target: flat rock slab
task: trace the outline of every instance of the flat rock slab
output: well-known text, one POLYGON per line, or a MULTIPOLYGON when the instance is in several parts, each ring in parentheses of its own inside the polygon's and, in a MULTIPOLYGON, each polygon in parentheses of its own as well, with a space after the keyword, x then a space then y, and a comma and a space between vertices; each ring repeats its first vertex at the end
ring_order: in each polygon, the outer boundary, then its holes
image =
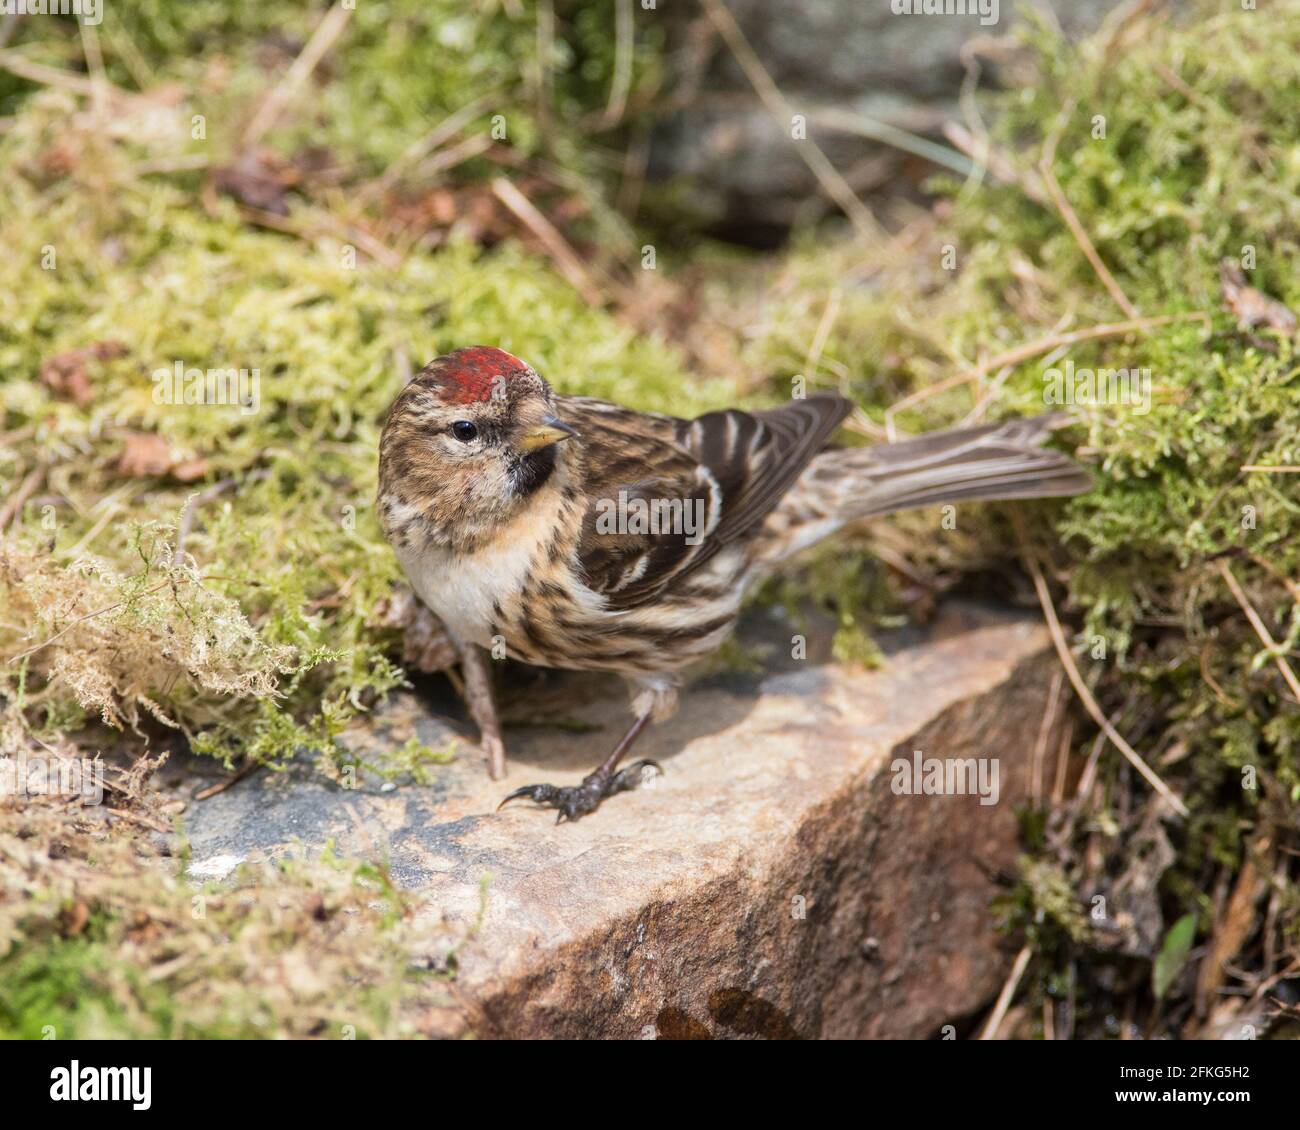
MULTIPOLYGON (((346 853, 385 855, 395 882, 420 894, 440 924, 458 928, 456 996, 464 1003, 456 1027, 485 1037, 929 1037, 973 1014, 995 994, 1009 964, 989 907, 1018 853, 1015 804, 1025 797, 1052 666, 1046 632, 1036 620, 952 603, 922 632, 902 634, 882 670, 868 672, 827 661, 770 659, 763 675, 713 675, 687 690, 677 717, 648 731, 634 753, 661 761, 665 775, 571 825, 525 803, 494 812, 504 794, 528 782, 575 783, 603 757, 629 720, 622 684, 599 678, 530 673, 518 707, 565 723, 507 728, 510 774, 502 783, 489 781, 470 739, 461 758, 437 771, 434 784, 341 789, 310 770, 258 775, 188 810, 192 874, 217 879, 239 864, 335 843, 346 853), (900 795, 891 764, 917 752, 934 759, 997 759, 998 803, 972 795, 900 795)), ((396 696, 367 729, 349 736, 358 752, 400 745, 413 735, 437 746, 466 729, 453 703, 423 692, 396 696)), ((789 628, 767 623, 767 635, 789 641, 789 628)))

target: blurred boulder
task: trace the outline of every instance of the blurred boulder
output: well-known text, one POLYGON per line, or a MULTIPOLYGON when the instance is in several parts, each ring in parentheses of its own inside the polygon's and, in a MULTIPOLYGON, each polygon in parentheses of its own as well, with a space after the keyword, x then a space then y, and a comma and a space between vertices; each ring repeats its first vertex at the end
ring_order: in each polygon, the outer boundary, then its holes
MULTIPOLYGON (((1017 17, 1012 0, 1000 0, 997 23, 983 24, 979 15, 894 14, 904 0, 806 0, 794 5, 775 0, 727 0, 727 5, 759 59, 795 112, 806 116, 807 131, 861 197, 914 191, 937 168, 929 160, 851 133, 854 119, 875 121, 938 139, 943 122, 958 117, 957 101, 964 76, 963 49, 980 39, 1005 36, 1017 17)), ((773 119, 700 5, 660 6, 659 15, 670 22, 669 47, 680 106, 658 124, 651 138, 649 171, 652 181, 685 177, 691 189, 682 199, 693 223, 742 242, 761 245, 778 240, 806 207, 821 208, 817 183, 792 142, 792 127, 773 119)), ((1117 0, 1042 0, 1069 35, 1094 31, 1117 0)))

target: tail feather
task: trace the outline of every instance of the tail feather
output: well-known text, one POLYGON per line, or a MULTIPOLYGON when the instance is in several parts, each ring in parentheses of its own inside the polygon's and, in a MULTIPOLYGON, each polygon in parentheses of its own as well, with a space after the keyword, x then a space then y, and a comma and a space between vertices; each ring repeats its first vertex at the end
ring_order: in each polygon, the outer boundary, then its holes
POLYGON ((996 425, 932 433, 901 442, 874 447, 828 451, 819 456, 808 470, 814 482, 832 492, 832 511, 841 522, 945 502, 1005 500, 1076 495, 1090 490, 1093 482, 1080 466, 1068 457, 1039 445, 1064 420, 1058 413, 996 425))

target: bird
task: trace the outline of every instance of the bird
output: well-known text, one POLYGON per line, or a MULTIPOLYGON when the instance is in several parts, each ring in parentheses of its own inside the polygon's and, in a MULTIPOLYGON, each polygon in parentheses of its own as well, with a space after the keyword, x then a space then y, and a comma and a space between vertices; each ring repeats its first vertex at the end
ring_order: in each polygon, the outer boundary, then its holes
POLYGON ((618 768, 646 726, 674 713, 684 670, 722 645, 736 624, 745 593, 803 550, 862 519, 939 503, 1069 496, 1091 489, 1091 477, 1069 457, 1042 444, 1065 419, 1058 413, 926 434, 876 446, 836 446, 831 440, 855 405, 837 394, 813 393, 774 408, 713 410, 690 420, 637 410, 586 396, 558 394, 532 366, 500 348, 470 345, 437 357, 410 379, 391 404, 380 433, 377 516, 415 595, 442 621, 460 658, 466 699, 492 779, 505 775, 505 750, 493 696, 489 655, 544 667, 619 673, 630 685, 632 723, 607 758, 577 785, 528 784, 504 797, 556 810, 558 822, 586 817, 610 796, 636 788, 659 764, 646 760, 618 768))

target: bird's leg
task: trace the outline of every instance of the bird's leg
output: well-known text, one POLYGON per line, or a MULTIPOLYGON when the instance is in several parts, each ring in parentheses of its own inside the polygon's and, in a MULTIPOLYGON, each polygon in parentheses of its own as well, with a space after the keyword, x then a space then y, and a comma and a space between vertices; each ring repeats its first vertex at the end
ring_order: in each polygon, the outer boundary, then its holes
POLYGON ((480 731, 482 751, 487 762, 490 777, 496 781, 505 775, 505 749, 494 701, 489 670, 483 652, 473 644, 457 642, 466 688, 466 701, 471 714, 480 731))
POLYGON ((605 798, 620 792, 633 790, 642 782, 644 769, 651 768, 662 773, 661 767, 654 761, 643 759, 616 773, 616 767, 650 721, 652 715, 647 711, 638 716, 608 757, 577 786, 559 787, 548 784, 523 786, 510 794, 501 802, 500 808, 515 799, 525 797, 544 807, 553 807, 558 810, 557 823, 566 820, 573 821, 595 810, 605 798))

